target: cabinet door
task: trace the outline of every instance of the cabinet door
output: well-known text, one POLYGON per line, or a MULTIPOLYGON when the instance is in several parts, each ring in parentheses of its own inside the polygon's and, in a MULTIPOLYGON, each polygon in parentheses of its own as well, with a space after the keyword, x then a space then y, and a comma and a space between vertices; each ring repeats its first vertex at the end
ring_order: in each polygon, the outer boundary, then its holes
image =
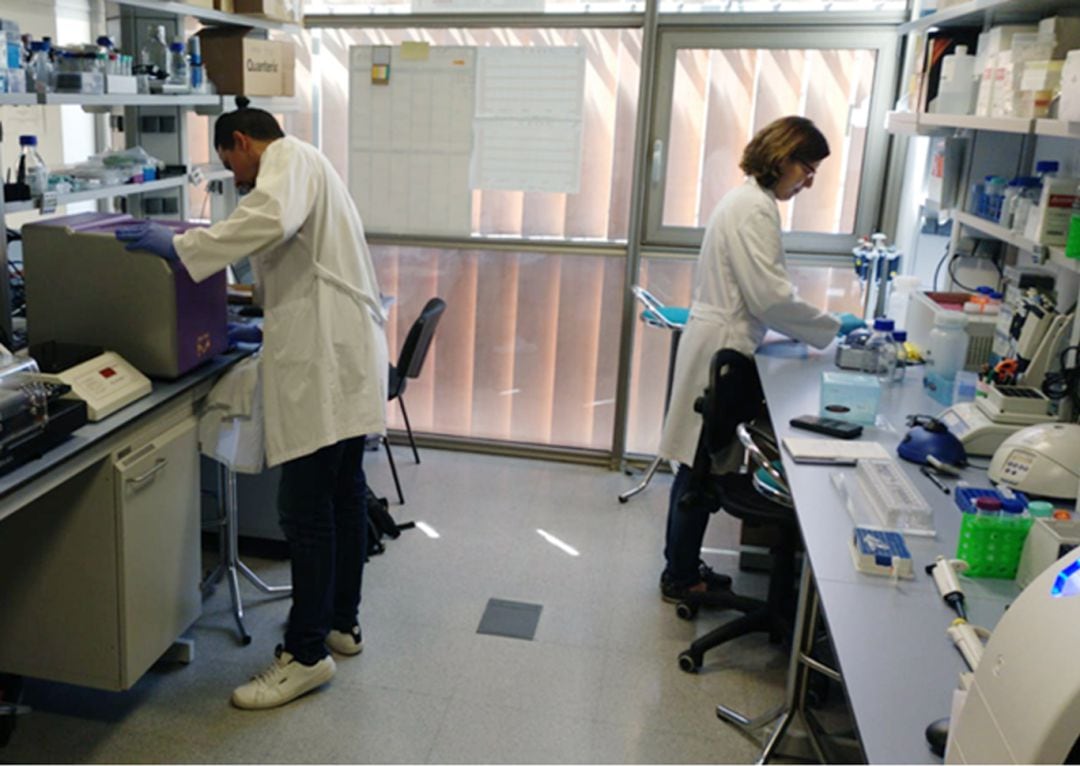
POLYGON ((123 685, 127 688, 141 676, 199 616, 201 607, 200 584, 198 455, 195 418, 189 418, 114 461, 115 483, 117 496, 120 569, 121 664, 123 685))

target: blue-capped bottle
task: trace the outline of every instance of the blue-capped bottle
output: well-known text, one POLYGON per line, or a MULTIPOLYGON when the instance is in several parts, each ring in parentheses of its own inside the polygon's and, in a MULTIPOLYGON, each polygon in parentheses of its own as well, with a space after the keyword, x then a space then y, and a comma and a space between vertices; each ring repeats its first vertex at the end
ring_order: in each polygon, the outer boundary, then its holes
POLYGON ((897 350, 893 335, 896 328, 892 319, 879 317, 874 320, 872 331, 870 336, 866 343, 866 349, 865 362, 863 371, 876 376, 882 384, 888 384, 893 382, 897 361, 897 350))

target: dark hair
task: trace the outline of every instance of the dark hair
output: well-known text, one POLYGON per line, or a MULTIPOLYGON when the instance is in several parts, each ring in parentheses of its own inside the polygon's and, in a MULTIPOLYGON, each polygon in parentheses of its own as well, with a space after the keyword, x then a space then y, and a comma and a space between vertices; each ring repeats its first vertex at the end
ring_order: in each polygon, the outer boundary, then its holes
POLYGON ((765 188, 772 188, 783 173, 782 164, 789 159, 809 163, 819 162, 829 156, 830 152, 827 140, 810 119, 796 116, 787 116, 774 121, 759 131, 745 148, 740 163, 740 169, 752 176, 765 188))
POLYGON ((251 102, 246 98, 241 96, 236 98, 237 109, 223 114, 216 121, 214 132, 214 149, 232 150, 235 146, 234 132, 239 132, 257 140, 272 140, 284 137, 284 133, 277 121, 269 112, 247 106, 251 102))

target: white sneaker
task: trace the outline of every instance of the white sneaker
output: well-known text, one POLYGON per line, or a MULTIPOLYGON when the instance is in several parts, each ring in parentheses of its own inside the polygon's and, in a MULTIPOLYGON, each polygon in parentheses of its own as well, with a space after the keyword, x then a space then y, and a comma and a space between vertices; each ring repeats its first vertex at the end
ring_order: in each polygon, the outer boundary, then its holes
POLYGON ((275 660, 266 670, 253 677, 251 681, 234 689, 231 699, 232 704, 241 709, 265 709, 283 705, 329 681, 335 674, 336 666, 332 657, 328 655, 313 665, 307 666, 297 661, 279 645, 275 651, 275 660))
POLYGON ((328 633, 325 643, 333 651, 341 655, 350 656, 356 655, 362 652, 363 648, 363 643, 361 631, 359 625, 354 625, 349 633, 336 630, 332 630, 328 633))

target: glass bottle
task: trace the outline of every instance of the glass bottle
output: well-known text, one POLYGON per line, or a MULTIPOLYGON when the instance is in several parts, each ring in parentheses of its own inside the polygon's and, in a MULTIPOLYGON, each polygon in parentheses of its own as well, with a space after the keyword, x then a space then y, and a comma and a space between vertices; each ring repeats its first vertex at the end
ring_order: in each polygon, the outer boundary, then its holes
POLYGON ((32 196, 39 196, 48 190, 48 178, 49 172, 47 167, 37 150, 37 137, 33 135, 23 135, 19 137, 21 151, 18 167, 17 180, 28 185, 32 196))
POLYGON ((176 41, 170 44, 169 48, 170 54, 170 61, 168 82, 173 85, 177 85, 185 87, 190 87, 188 62, 186 55, 186 49, 183 42, 176 41))

